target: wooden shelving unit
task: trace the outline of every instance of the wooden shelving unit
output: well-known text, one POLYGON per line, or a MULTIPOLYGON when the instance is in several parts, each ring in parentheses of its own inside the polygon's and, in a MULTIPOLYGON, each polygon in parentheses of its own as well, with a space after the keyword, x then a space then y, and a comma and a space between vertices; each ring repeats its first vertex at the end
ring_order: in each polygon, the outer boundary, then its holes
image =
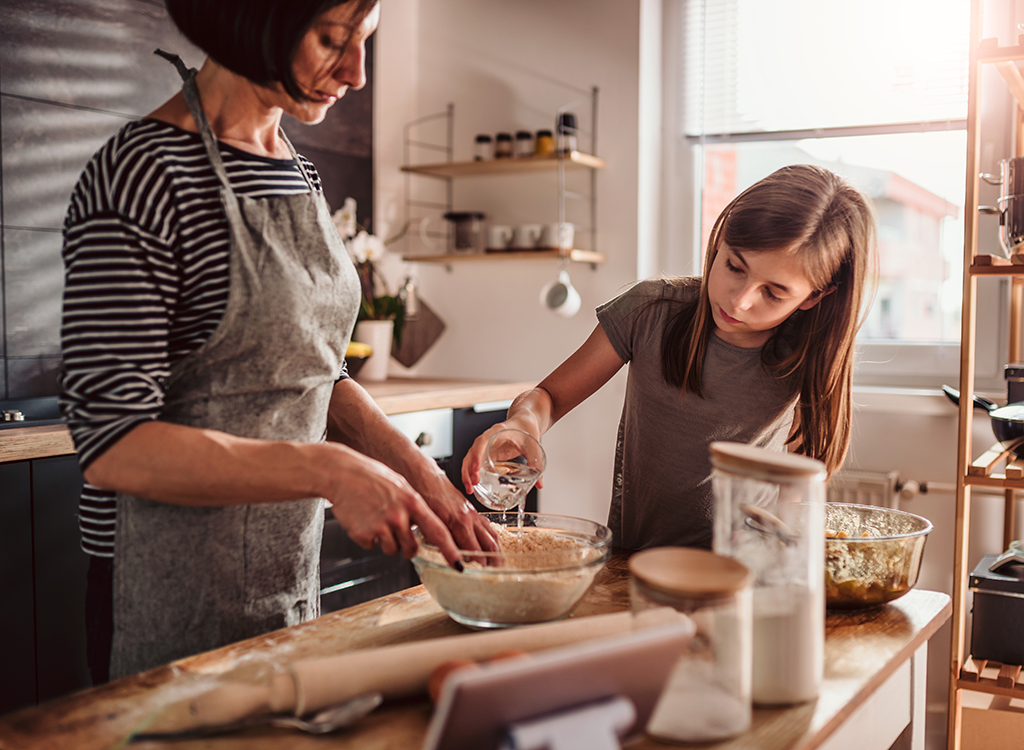
POLYGON ((961 341, 957 492, 954 562, 951 670, 950 674, 948 750, 959 750, 961 746, 962 690, 1015 698, 1024 698, 1021 666, 997 664, 971 658, 965 643, 967 590, 970 573, 969 545, 972 486, 1002 488, 1004 492, 1003 545, 1008 547, 1014 533, 1016 493, 1024 488, 1024 462, 997 443, 977 452, 972 444, 974 364, 977 335, 977 278, 1005 275, 1011 282, 1008 357, 1011 362, 1021 361, 1021 317, 1024 310, 1024 252, 1008 258, 978 253, 978 215, 972 208, 979 205, 980 155, 980 99, 982 68, 990 63, 997 69, 1017 103, 1014 156, 1024 156, 1024 79, 1016 63, 1024 60, 1024 35, 1015 46, 1000 47, 996 39, 981 39, 983 0, 972 0, 967 133, 963 299, 961 341))

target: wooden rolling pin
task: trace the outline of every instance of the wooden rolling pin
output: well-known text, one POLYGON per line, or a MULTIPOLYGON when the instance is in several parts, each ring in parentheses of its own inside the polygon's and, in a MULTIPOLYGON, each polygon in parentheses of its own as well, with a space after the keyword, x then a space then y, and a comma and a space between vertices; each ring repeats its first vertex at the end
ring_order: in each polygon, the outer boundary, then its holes
POLYGON ((388 699, 425 692, 430 673, 440 664, 458 658, 482 661, 509 650, 536 651, 626 633, 639 628, 650 627, 677 621, 684 616, 669 608, 646 610, 635 616, 628 612, 599 615, 504 630, 436 638, 405 644, 352 651, 329 657, 299 661, 289 665, 287 673, 276 675, 267 685, 225 684, 191 699, 187 712, 197 726, 215 725, 265 713, 291 713, 303 715, 372 691, 378 691, 388 699))

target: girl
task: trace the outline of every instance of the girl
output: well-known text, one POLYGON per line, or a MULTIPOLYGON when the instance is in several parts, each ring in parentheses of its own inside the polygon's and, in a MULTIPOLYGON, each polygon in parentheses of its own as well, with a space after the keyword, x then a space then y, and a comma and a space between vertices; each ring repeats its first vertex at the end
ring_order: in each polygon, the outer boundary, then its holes
POLYGON ((463 479, 468 492, 476 482, 487 440, 496 429, 519 428, 538 438, 629 363, 625 400, 618 431, 609 522, 616 546, 631 549, 665 545, 711 547, 713 504, 708 446, 714 440, 741 442, 783 451, 787 448, 823 461, 830 473, 840 466, 849 446, 854 339, 862 321, 866 284, 877 266, 874 213, 866 198, 836 175, 819 167, 799 165, 781 169, 746 190, 725 207, 709 237, 703 278, 652 279, 638 283, 597 310, 599 324, 585 343, 535 388, 516 397, 505 420, 478 437, 463 464, 463 479))

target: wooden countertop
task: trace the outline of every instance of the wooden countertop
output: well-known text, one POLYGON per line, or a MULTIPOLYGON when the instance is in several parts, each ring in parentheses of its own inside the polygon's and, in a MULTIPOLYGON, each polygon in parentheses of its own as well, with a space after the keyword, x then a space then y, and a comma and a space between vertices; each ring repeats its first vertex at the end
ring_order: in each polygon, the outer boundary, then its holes
POLYGON ((536 382, 509 382, 453 379, 449 378, 392 378, 382 382, 366 382, 360 383, 385 413, 389 415, 439 408, 462 408, 490 402, 510 400, 522 392, 535 386, 536 382))
MULTIPOLYGON (((301 625, 183 660, 106 685, 0 717, 0 747, 7 750, 27 748, 93 750, 120 747, 131 732, 142 729, 161 709, 209 689, 219 675, 263 674, 271 664, 365 648, 470 632, 447 617, 420 585, 301 625)), ((826 629, 825 680, 818 700, 793 707, 755 710, 752 728, 739 738, 703 748, 758 748, 762 750, 797 750, 817 747, 950 618, 950 598, 942 593, 916 590, 883 607, 856 612, 828 614, 826 629)), ((137 744, 139 748, 173 747, 182 750, 278 750, 321 750, 326 747, 355 750, 416 750, 421 746, 432 708, 426 696, 386 704, 353 727, 328 738, 307 736, 290 730, 260 728, 204 740, 137 744)), ((572 616, 583 616, 629 609, 627 555, 617 552, 572 616)), ((640 738, 627 744, 629 750, 667 747, 652 740, 640 738)))
MULTIPOLYGON (((509 400, 536 384, 532 382, 511 382, 442 378, 394 378, 381 382, 360 383, 388 415, 431 409, 470 407, 481 403, 509 400)), ((0 463, 74 454, 75 450, 68 428, 62 425, 0 429, 0 463)))

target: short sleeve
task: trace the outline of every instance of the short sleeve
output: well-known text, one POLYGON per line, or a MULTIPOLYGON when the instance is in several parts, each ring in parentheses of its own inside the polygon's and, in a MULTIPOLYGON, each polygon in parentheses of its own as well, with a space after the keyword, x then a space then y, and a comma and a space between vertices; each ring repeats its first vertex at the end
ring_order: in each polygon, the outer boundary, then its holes
POLYGON ((664 306, 655 304, 666 297, 671 283, 665 279, 649 279, 636 283, 614 298, 600 305, 596 311, 599 323, 619 357, 627 362, 632 360, 637 347, 649 341, 652 328, 649 313, 659 314, 664 306))

